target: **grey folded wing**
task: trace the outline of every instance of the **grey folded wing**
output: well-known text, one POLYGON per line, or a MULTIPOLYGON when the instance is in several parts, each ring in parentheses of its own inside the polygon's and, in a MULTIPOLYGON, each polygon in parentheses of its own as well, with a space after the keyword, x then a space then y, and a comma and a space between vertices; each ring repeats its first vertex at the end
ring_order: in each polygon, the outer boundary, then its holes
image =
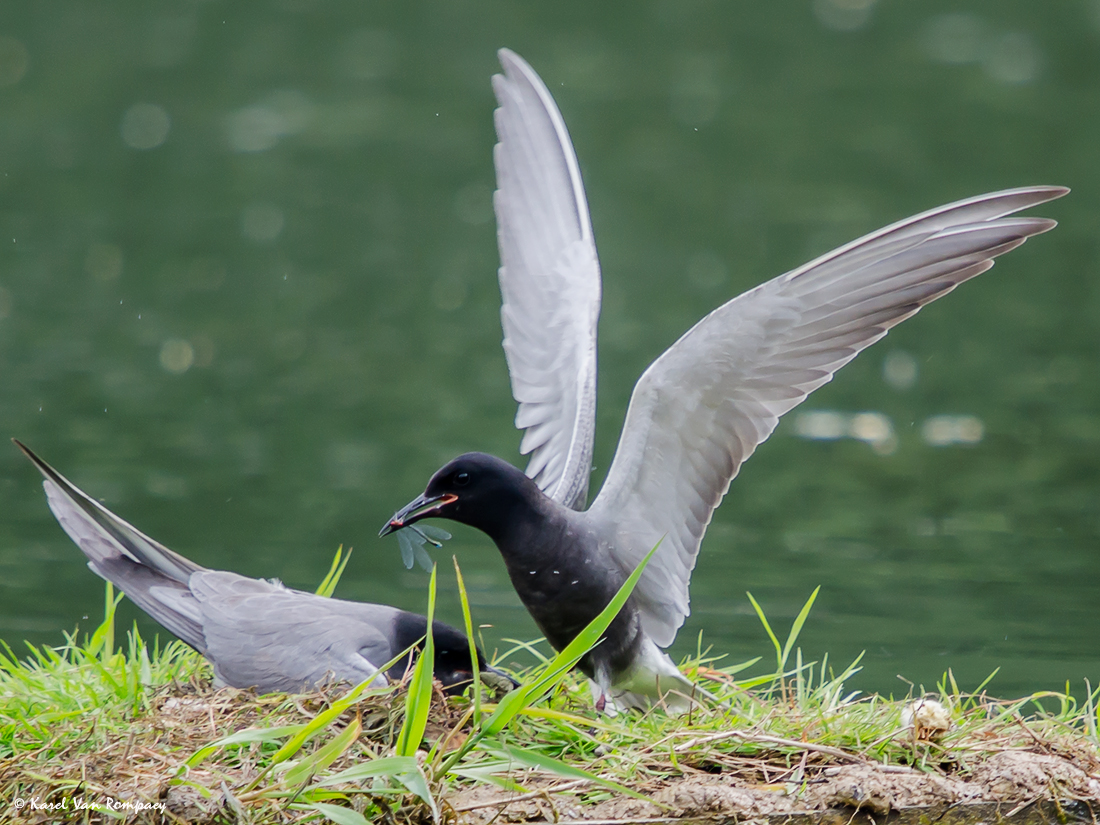
POLYGON ((394 649, 393 634, 394 620, 399 611, 391 607, 332 599, 285 588, 282 584, 249 578, 224 571, 205 571, 191 576, 190 588, 200 610, 208 656, 219 679, 234 687, 257 687, 261 692, 280 691, 294 692, 317 685, 329 677, 354 683, 373 678, 383 685, 387 679, 378 669, 401 651, 394 649))

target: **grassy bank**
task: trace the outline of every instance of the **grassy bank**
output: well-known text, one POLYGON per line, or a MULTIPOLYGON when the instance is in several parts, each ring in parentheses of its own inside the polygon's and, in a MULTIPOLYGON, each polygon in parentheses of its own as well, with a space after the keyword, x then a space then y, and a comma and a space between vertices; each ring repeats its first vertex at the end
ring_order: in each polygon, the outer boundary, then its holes
POLYGON ((880 814, 898 808, 987 803, 1006 816, 1045 800, 1100 802, 1100 741, 1097 737, 1097 690, 1078 703, 1065 690, 1005 701, 958 687, 949 674, 929 693, 898 701, 858 696, 844 687, 859 663, 833 670, 828 661, 805 661, 796 640, 813 598, 782 641, 760 615, 772 647, 765 660, 731 665, 699 654, 683 669, 712 699, 703 699, 689 714, 673 718, 660 711, 611 717, 594 712, 588 686, 568 669, 600 632, 598 625, 564 652, 517 676, 524 687, 501 697, 472 690, 462 699, 444 699, 422 667, 404 685, 380 689, 340 686, 297 697, 213 688, 205 660, 180 643, 151 647, 133 630, 116 646, 113 595, 109 588, 104 621, 92 635, 61 646, 0 655, 0 822, 294 822, 567 821, 663 820, 682 816, 756 818, 841 808, 880 814))

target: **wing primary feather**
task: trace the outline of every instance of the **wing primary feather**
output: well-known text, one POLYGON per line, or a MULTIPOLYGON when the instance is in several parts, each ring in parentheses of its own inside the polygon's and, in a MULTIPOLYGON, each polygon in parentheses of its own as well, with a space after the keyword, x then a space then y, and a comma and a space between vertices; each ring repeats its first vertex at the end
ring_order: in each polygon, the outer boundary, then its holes
POLYGON ((13 441, 42 474, 49 490, 49 484, 54 485, 64 499, 48 496, 52 509, 56 501, 62 500, 71 505, 71 513, 79 515, 88 526, 106 536, 116 545, 118 550, 135 562, 148 566, 179 582, 186 582, 191 573, 203 568, 159 543, 116 516, 84 493, 19 441, 13 441))
POLYGON ((498 188, 494 196, 501 261, 498 273, 502 298, 501 320, 512 391, 518 405, 516 425, 525 431, 519 450, 530 457, 526 472, 549 497, 575 510, 586 504, 594 432, 596 335, 600 296, 599 267, 579 166, 563 119, 547 88, 529 66, 514 53, 504 49, 498 54, 505 73, 494 77, 493 87, 499 106, 494 115, 498 139, 494 154, 498 188))
POLYGON ((1054 227, 1055 221, 1010 214, 1065 195, 1063 187, 1027 187, 974 197, 933 209, 873 232, 751 290, 709 313, 646 369, 633 391, 619 443, 607 479, 589 512, 595 524, 624 525, 610 545, 622 569, 632 569, 660 537, 665 537, 635 590, 646 631, 660 647, 671 643, 688 612, 688 584, 705 528, 741 465, 774 430, 779 418, 832 378, 837 370, 903 320, 993 265, 995 257, 1054 227))

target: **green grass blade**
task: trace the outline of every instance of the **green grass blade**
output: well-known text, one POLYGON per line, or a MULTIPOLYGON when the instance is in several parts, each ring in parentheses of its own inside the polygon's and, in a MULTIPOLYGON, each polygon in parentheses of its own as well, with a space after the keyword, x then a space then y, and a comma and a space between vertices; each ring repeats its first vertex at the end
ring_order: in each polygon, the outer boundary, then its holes
POLYGON ((322 729, 326 727, 359 699, 360 695, 370 687, 371 680, 365 680, 347 694, 336 701, 327 709, 319 714, 307 724, 289 741, 278 750, 272 758, 272 764, 279 764, 292 756, 301 748, 304 743, 322 729))
POLYGON ((1098 693, 1091 694, 1090 702, 1092 701, 1096 712, 1088 715, 1088 727, 1090 735, 1094 741, 1100 740, 1100 701, 1097 700, 1097 696, 1100 691, 1098 687, 1098 693))
POLYGON ((439 821, 439 811, 438 806, 431 792, 427 778, 418 764, 415 769, 398 774, 394 777, 411 792, 428 804, 432 811, 434 821, 439 821))
MULTIPOLYGON (((998 666, 983 680, 973 692, 975 694, 981 694, 986 687, 996 676, 999 673, 1000 667, 998 666)), ((955 693, 958 693, 957 688, 955 693)))
POLYGON ((586 779, 594 783, 639 800, 650 801, 649 798, 622 785, 602 778, 592 773, 565 763, 557 759, 533 750, 506 745, 499 748, 500 753, 511 760, 527 767, 546 771, 567 779, 586 779))
POLYGON ((541 668, 528 683, 508 693, 499 703, 490 718, 459 748, 450 755, 440 768, 440 773, 446 773, 457 764, 487 736, 493 736, 500 733, 518 713, 538 701, 557 686, 585 653, 598 643, 603 633, 617 615, 632 592, 647 565, 662 541, 658 541, 627 579, 609 603, 572 642, 541 668))
POLYGON ((358 781, 369 778, 387 777, 400 783, 409 791, 420 798, 431 807, 434 815, 438 820, 438 807, 430 790, 427 779, 414 756, 392 756, 373 760, 359 764, 317 782, 315 786, 326 786, 358 781))
POLYGON ((820 584, 813 592, 801 610, 793 623, 785 645, 783 649, 780 661, 780 671, 784 668, 790 653, 797 639, 821 588, 820 584))
POLYGON ((620 588, 606 608, 559 653, 545 666, 540 676, 505 696, 498 705, 496 710, 485 726, 486 735, 498 734, 520 710, 537 701, 552 690, 587 652, 598 643, 604 632, 617 615, 629 597, 654 553, 660 545, 660 541, 649 552, 620 588))
POLYGON ((185 763, 189 767, 193 767, 199 764, 220 748, 242 744, 274 742, 288 736, 292 736, 301 732, 307 726, 303 724, 296 724, 287 726, 264 728, 256 728, 240 731, 206 745, 190 757, 185 763))
POLYGON ((340 545, 336 552, 329 571, 316 591, 317 595, 331 598, 349 560, 352 551, 350 547, 342 559, 342 545, 340 545))
POLYGON ((427 629, 423 649, 417 660, 406 698, 405 718, 398 736, 394 752, 399 756, 414 756, 422 741, 427 723, 431 703, 434 668, 434 645, 432 628, 436 596, 436 566, 433 564, 429 587, 429 599, 427 617, 427 629))
POLYGON ((315 785, 326 786, 358 781, 369 778, 384 777, 396 778, 400 775, 418 770, 418 764, 416 758, 411 756, 407 757, 391 756, 372 760, 355 765, 338 773, 318 781, 315 785))
POLYGON ((773 644, 776 651, 777 661, 777 672, 783 671, 783 658, 782 647, 776 635, 772 629, 762 609, 750 592, 746 593, 757 615, 773 644))
POLYGON ((104 619, 94 632, 91 639, 87 645, 87 650, 90 655, 99 655, 102 661, 105 661, 113 655, 114 641, 115 617, 116 609, 124 594, 120 592, 115 596, 112 582, 108 581, 105 584, 105 600, 104 619))
POLYGON ((346 728, 331 741, 322 747, 314 754, 289 770, 282 779, 285 785, 295 787, 305 782, 314 774, 326 768, 341 755, 355 742, 362 730, 361 722, 357 717, 346 728))
POLYGON ((760 661, 761 657, 758 656, 735 665, 731 665, 719 669, 720 672, 731 676, 743 671, 751 667, 760 661))
POLYGON ((453 556, 464 621, 464 625, 468 640, 473 674, 473 714, 472 719, 475 729, 481 724, 481 684, 477 650, 467 592, 464 583, 457 557, 453 556))
POLYGON ((505 637, 500 640, 514 646, 499 653, 498 660, 506 660, 518 652, 523 651, 529 654, 538 661, 545 665, 549 662, 551 658, 538 649, 537 645, 544 643, 546 641, 545 637, 539 637, 535 639, 526 641, 505 637))
POLYGON ((518 794, 526 793, 529 789, 505 774, 512 769, 512 761, 506 757, 480 761, 475 764, 455 767, 450 771, 451 775, 462 777, 478 782, 492 784, 518 794))
POLYGON ((290 806, 296 810, 315 811, 336 825, 371 825, 370 821, 361 814, 347 807, 321 802, 312 802, 290 806))

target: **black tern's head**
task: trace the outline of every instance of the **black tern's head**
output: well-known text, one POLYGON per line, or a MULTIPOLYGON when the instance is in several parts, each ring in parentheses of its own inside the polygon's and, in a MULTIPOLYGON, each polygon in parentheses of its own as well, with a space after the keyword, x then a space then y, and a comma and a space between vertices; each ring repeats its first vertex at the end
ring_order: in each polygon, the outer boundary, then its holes
POLYGON ((502 460, 484 453, 474 452, 459 456, 445 465, 432 476, 424 492, 395 513, 379 533, 381 537, 428 517, 446 518, 475 527, 493 536, 514 525, 515 521, 522 518, 523 504, 531 505, 543 496, 536 486, 523 472, 502 460))

